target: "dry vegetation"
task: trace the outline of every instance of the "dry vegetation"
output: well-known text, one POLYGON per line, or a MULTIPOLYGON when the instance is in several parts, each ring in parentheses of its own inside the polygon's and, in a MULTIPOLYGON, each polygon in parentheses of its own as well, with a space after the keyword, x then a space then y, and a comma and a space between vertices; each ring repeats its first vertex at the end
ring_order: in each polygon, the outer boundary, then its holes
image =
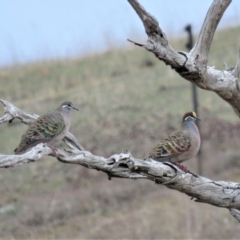
MULTIPOLYGON (((143 180, 135 181, 115 179, 109 181, 106 175, 100 172, 70 165, 63 164, 51 158, 45 158, 40 161, 11 169, 1 169, 0 182, 0 238, 79 238, 91 239, 102 238, 149 238, 153 239, 166 238, 204 238, 215 239, 238 238, 240 234, 240 225, 226 210, 193 202, 187 196, 143 180)), ((71 99, 79 108, 81 113, 73 113, 71 131, 86 149, 98 155, 109 156, 127 149, 136 157, 142 157, 158 141, 179 126, 182 113, 192 109, 190 89, 190 84, 183 80, 173 71, 144 50, 136 48, 112 50, 102 54, 76 59, 18 65, 8 68, 0 69, 0 79, 1 83, 0 96, 24 110, 40 114, 55 107, 64 100, 71 99)), ((240 182, 239 163, 240 126, 239 120, 229 106, 213 93, 200 90, 202 129, 204 168, 204 175, 215 180, 228 180, 240 182)), ((230 66, 235 64, 237 54, 236 50, 239 45, 240 27, 217 31, 211 50, 209 63, 221 69, 224 61, 230 66)), ((0 153, 12 153, 26 127, 14 120, 12 124, 0 126, 0 153)), ((184 50, 184 39, 170 41, 175 48, 184 50)), ((197 162, 193 159, 186 164, 189 169, 196 173, 197 162)))

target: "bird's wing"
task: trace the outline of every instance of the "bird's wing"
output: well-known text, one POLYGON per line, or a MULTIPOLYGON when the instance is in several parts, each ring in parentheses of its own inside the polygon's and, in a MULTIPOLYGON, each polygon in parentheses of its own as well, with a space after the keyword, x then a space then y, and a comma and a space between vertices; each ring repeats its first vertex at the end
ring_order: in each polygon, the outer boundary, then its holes
POLYGON ((35 139, 43 138, 44 139, 52 139, 52 138, 60 133, 61 133, 65 126, 64 120, 62 116, 59 112, 51 112, 37 119, 37 123, 31 128, 29 130, 27 133, 27 137, 35 139))
POLYGON ((151 151, 145 158, 150 158, 161 161, 169 159, 176 157, 182 153, 183 153, 189 149, 191 145, 191 138, 187 131, 179 131, 172 134, 162 142, 156 145, 151 151))
POLYGON ((50 112, 40 117, 34 122, 29 126, 26 133, 22 136, 21 141, 19 145, 15 150, 15 153, 17 153, 25 150, 30 147, 34 146, 41 142, 46 142, 56 136, 63 131, 63 130, 65 126, 64 120, 61 114, 57 112, 50 112))

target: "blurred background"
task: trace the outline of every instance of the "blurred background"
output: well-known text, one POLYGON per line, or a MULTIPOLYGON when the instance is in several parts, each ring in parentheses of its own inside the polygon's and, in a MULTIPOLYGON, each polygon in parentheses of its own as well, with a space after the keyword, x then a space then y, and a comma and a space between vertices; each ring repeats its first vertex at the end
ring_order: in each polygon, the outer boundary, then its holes
MULTIPOLYGON (((156 59, 154 55, 127 42, 127 38, 140 42, 146 41, 146 35, 141 22, 127 1, 94 0, 84 1, 38 1, 22 0, 21 2, 0 0, 1 5, 0 14, 0 98, 7 100, 27 112, 32 112, 40 115, 55 108, 64 100, 71 100, 81 111, 72 113, 71 131, 85 148, 94 154, 107 157, 127 149, 137 158, 142 158, 154 145, 180 126, 183 113, 192 109, 191 84, 180 77, 168 66, 156 59)), ((109 181, 106 174, 78 166, 63 164, 53 158, 45 157, 39 161, 10 169, 0 169, 0 238, 73 238, 96 239, 103 238, 158 239, 163 238, 186 239, 235 239, 240 235, 240 226, 227 210, 193 202, 187 196, 145 180, 134 181, 122 179, 113 179, 109 181)), ((199 90, 199 95, 202 136, 202 161, 203 175, 214 180, 235 181, 240 183, 239 140, 240 127, 239 120, 229 105, 220 99, 215 93, 199 90)), ((147 0, 139 0, 142 5, 157 18, 163 30, 168 36, 170 43, 175 49, 186 51, 187 33, 183 30, 188 23, 192 24, 195 40, 211 1, 171 0, 167 1, 147 0)), ((240 37, 239 1, 233 1, 225 13, 216 33, 210 50, 209 65, 223 70, 223 62, 227 63, 229 67, 235 65, 239 49, 240 37)), ((27 128, 15 119, 11 124, 0 125, 0 154, 11 154, 19 142, 22 135, 27 128)), ((195 158, 185 164, 188 169, 197 173, 197 162, 195 158)), ((65 147, 62 143, 57 147, 65 147)), ((0 114, 4 114, 1 107, 0 114)))

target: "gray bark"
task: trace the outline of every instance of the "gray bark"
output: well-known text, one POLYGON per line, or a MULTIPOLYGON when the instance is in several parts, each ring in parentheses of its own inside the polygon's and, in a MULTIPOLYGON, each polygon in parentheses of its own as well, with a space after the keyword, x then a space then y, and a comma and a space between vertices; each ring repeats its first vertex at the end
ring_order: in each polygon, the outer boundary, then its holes
MULTIPOLYGON (((219 207, 221 207, 229 209, 231 214, 240 222, 240 183, 217 181, 213 181, 207 178, 200 176, 198 176, 190 172, 185 172, 176 166, 168 162, 158 162, 151 159, 143 160, 134 158, 129 152, 122 153, 113 155, 108 158, 97 156, 83 149, 78 149, 80 145, 73 136, 69 142, 66 136, 65 142, 69 148, 64 150, 58 149, 55 153, 45 144, 40 144, 31 149, 26 153, 18 155, 0 155, 0 168, 5 168, 12 167, 39 160, 44 156, 49 155, 56 158, 60 162, 71 164, 77 164, 87 168, 94 169, 105 172, 110 180, 113 177, 135 179, 145 179, 153 181, 158 184, 162 184, 171 189, 177 190, 188 195, 197 202, 206 203, 219 207)), ((0 124, 12 121, 16 118, 20 119, 24 124, 29 124, 37 118, 37 115, 33 114, 29 114, 24 112, 5 100, 0 100, 4 107, 5 111, 4 115, 0 118, 0 124)))
MULTIPOLYGON (((40 144, 23 154, 19 155, 0 155, 0 168, 7 168, 39 160, 45 155, 49 155, 56 158, 63 163, 76 164, 105 172, 110 179, 114 177, 136 179, 145 179, 153 181, 158 184, 162 184, 171 189, 177 190, 190 196, 197 202, 207 203, 219 207, 227 208, 232 215, 240 222, 240 183, 217 181, 213 181, 207 178, 183 171, 176 166, 167 162, 160 163, 150 159, 145 161, 135 158, 128 152, 116 154, 108 158, 94 155, 83 148, 72 134, 68 133, 64 140, 69 148, 65 150, 58 149, 55 154, 46 144, 40 144)), ((155 56, 169 65, 179 74, 184 78, 203 89, 215 92, 232 106, 236 114, 240 117, 240 89, 238 80, 240 69, 240 52, 236 65, 233 69, 225 70, 218 70, 213 67, 207 66, 209 49, 217 26, 221 18, 231 1, 232 0, 214 0, 210 7, 203 24, 198 38, 195 45, 189 53, 175 51, 170 45, 166 36, 160 27, 157 20, 152 16, 139 4, 137 0, 128 0, 142 21, 148 36, 147 44, 133 43, 142 47, 155 54, 155 56)), ((25 124, 29 124, 39 116, 33 114, 29 114, 22 111, 6 101, 0 99, 5 109, 5 113, 0 119, 0 124, 11 121, 15 118, 19 119, 25 124)))
POLYGON ((231 0, 214 0, 208 11, 201 29, 200 33, 194 46, 189 53, 182 51, 178 52, 171 47, 165 34, 160 27, 158 21, 139 4, 137 0, 128 0, 128 1, 134 9, 143 23, 148 37, 146 44, 140 44, 133 41, 129 40, 135 44, 151 52, 160 60, 171 66, 177 73, 185 79, 195 84, 200 88, 215 92, 223 99, 231 105, 237 115, 240 117, 240 95, 239 93, 240 89, 238 80, 240 71, 240 51, 236 65, 228 70, 219 70, 212 67, 208 66, 208 54, 215 31, 219 22, 225 11, 231 2, 231 0))

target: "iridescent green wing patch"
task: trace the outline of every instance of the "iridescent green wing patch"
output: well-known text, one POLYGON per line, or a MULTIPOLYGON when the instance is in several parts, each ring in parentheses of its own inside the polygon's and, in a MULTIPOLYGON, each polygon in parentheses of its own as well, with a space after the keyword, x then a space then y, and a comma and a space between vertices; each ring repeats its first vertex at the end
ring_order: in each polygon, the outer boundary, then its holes
POLYGON ((57 112, 53 112, 55 113, 52 113, 42 117, 41 120, 40 118, 36 127, 37 132, 38 132, 42 135, 44 139, 50 139, 62 132, 65 126, 64 120, 61 114, 57 112))
POLYGON ((30 145, 34 145, 35 143, 44 142, 51 139, 55 136, 61 133, 65 127, 64 119, 63 119, 62 115, 58 112, 50 112, 40 117, 34 122, 30 125, 26 133, 22 136, 21 141, 17 149, 15 149, 15 152, 18 152, 30 145))

